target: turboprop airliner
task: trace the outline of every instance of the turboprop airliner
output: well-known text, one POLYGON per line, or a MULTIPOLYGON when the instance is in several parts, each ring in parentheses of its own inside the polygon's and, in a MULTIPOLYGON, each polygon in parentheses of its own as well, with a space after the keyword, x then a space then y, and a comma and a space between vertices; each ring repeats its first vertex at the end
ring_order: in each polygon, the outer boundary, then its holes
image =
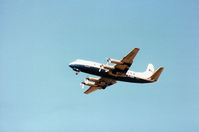
POLYGON ((107 59, 107 64, 102 64, 90 61, 82 60, 79 59, 69 64, 69 65, 76 73, 77 76, 79 72, 84 72, 90 74, 98 76, 100 76, 100 78, 89 77, 87 78, 81 83, 82 87, 84 87, 84 85, 91 86, 83 93, 88 94, 95 91, 99 89, 104 89, 109 86, 114 84, 118 81, 122 81, 136 83, 152 83, 157 81, 160 75, 163 70, 163 67, 158 68, 155 72, 154 70, 154 66, 152 64, 148 64, 146 71, 141 73, 139 72, 130 71, 129 69, 133 62, 134 58, 138 52, 140 48, 135 48, 121 60, 110 59, 107 59), (108 63, 114 63, 114 65, 112 66, 108 65, 108 63))

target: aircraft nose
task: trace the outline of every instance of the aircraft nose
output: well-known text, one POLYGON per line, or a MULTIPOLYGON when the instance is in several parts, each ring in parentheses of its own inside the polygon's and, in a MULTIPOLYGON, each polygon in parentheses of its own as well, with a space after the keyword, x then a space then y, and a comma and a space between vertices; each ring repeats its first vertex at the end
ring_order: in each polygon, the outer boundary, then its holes
POLYGON ((73 68, 75 66, 73 65, 75 64, 71 63, 70 62, 69 67, 73 68))
POLYGON ((79 73, 79 69, 77 68, 79 68, 76 62, 73 62, 69 64, 69 68, 70 66, 74 71, 78 71, 79 73))

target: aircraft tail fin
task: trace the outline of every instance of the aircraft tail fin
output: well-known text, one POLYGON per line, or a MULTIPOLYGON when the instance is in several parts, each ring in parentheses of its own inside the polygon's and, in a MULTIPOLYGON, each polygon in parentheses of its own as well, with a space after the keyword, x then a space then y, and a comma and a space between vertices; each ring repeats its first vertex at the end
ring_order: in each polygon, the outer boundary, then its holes
POLYGON ((152 75, 149 79, 151 79, 153 81, 157 81, 164 68, 165 67, 161 67, 157 69, 152 75))
POLYGON ((147 72, 152 72, 153 74, 154 70, 154 66, 152 64, 148 64, 146 71, 147 72))

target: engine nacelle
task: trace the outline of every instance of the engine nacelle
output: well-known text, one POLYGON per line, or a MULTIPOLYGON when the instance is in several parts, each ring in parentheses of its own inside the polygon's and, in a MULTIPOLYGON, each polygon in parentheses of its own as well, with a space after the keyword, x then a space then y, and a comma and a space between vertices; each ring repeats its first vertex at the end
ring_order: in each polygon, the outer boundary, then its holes
POLYGON ((87 79, 90 81, 95 82, 99 81, 99 78, 88 77, 87 79))
POLYGON ((115 68, 112 66, 106 65, 102 65, 102 67, 109 70, 113 70, 115 68))
POLYGON ((111 63, 119 64, 123 64, 121 61, 113 59, 108 59, 107 61, 111 63))
POLYGON ((82 84, 93 87, 96 87, 96 85, 92 83, 88 82, 82 82, 82 84))

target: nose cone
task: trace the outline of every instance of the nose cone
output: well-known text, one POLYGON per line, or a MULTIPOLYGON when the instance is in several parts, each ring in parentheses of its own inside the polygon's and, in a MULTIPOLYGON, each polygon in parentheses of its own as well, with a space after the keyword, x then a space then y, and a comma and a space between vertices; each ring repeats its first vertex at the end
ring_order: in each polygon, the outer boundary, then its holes
POLYGON ((70 67, 75 71, 78 71, 79 73, 79 68, 77 63, 76 62, 75 60, 74 62, 70 63, 69 66, 70 67))
POLYGON ((74 68, 74 64, 72 62, 71 64, 70 62, 69 67, 74 68))

